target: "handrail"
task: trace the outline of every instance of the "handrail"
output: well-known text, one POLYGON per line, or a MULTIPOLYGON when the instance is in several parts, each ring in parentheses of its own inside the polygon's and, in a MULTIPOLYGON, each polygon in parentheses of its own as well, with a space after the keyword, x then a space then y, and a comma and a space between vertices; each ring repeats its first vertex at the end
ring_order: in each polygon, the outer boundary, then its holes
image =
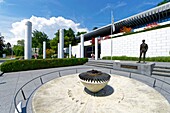
MULTIPOLYGON (((43 76, 58 72, 59 73, 59 77, 61 77, 60 72, 62 71, 75 70, 77 74, 77 70, 80 69, 92 69, 89 67, 85 67, 83 68, 75 68, 63 69, 50 72, 43 74, 40 75, 32 79, 27 82, 22 86, 21 87, 17 92, 14 97, 14 106, 17 112, 20 113, 17 107, 17 103, 16 100, 19 93, 21 90, 21 92, 23 96, 24 100, 27 100, 23 91, 23 88, 28 84, 37 79, 40 79, 41 84, 40 87, 43 83, 41 76, 42 78, 43 76)), ((154 82, 152 87, 157 87, 155 86, 156 82, 157 81, 161 81, 161 82, 166 84, 170 86, 170 83, 167 82, 157 78, 150 76, 146 76, 144 77, 148 77, 154 79, 154 82)), ((132 78, 132 74, 130 71, 129 76, 129 78, 132 78)), ((111 70, 115 70, 114 69, 110 69, 110 75, 112 72, 111 70)), ((138 74, 141 76, 142 76, 144 75, 138 74)), ((170 93, 170 92, 166 91, 166 92, 170 93)))
MULTIPOLYGON (((21 91, 23 95, 24 93, 22 89, 25 87, 23 86, 25 86, 34 80, 44 76, 47 75, 54 73, 68 70, 72 70, 76 69, 76 73, 77 73, 77 69, 89 69, 89 67, 87 68, 76 68, 64 69, 50 72, 40 75, 39 76, 34 78, 27 82, 20 88, 19 89, 15 95, 14 99, 14 103, 15 109, 16 109, 18 113, 20 113, 17 107, 16 98, 20 91, 21 91)), ((24 96, 24 100, 26 100, 25 94, 24 96)))

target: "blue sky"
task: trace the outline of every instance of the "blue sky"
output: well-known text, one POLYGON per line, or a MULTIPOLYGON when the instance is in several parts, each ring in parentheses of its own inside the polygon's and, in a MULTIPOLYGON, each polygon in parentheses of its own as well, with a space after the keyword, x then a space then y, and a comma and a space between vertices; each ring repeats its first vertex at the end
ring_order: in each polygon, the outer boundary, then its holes
POLYGON ((29 19, 33 16, 35 17, 39 17, 44 18, 48 20, 52 17, 63 17, 64 19, 71 20, 76 24, 80 23, 79 24, 78 28, 85 28, 89 31, 93 29, 95 27, 101 27, 110 23, 111 23, 111 11, 113 11, 114 20, 117 21, 133 15, 149 9, 154 7, 160 2, 164 0, 0 0, 0 30, 1 34, 6 36, 6 39, 10 39, 13 38, 12 34, 16 35, 16 33, 11 33, 11 30, 14 29, 12 26, 13 23, 20 22, 25 19, 29 19))

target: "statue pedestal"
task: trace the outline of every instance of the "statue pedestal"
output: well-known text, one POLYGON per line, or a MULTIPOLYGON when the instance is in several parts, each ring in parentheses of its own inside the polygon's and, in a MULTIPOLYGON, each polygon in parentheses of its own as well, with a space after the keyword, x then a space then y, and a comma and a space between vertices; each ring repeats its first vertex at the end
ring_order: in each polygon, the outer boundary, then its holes
POLYGON ((142 74, 150 76, 152 75, 153 68, 155 64, 156 63, 131 63, 116 61, 114 61, 113 64, 113 69, 124 71, 135 73, 142 74))

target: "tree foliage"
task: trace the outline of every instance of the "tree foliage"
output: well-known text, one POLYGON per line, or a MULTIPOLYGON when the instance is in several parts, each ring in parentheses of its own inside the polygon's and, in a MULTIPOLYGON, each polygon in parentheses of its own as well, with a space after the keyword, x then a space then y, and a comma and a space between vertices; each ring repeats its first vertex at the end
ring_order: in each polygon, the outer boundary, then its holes
POLYGON ((24 39, 20 40, 18 40, 17 43, 17 45, 24 46, 24 39))
POLYGON ((69 47, 69 44, 74 45, 76 45, 76 41, 74 33, 74 31, 70 28, 67 30, 64 29, 64 40, 65 42, 64 47, 69 47))
MULTIPOLYGON (((77 32, 76 36, 80 36, 82 34, 88 33, 86 32, 77 32)), ((76 45, 79 43, 80 43, 80 39, 77 39, 76 42, 75 46, 76 45)))
MULTIPOLYGON (((69 47, 69 44, 73 45, 72 46, 77 44, 77 41, 75 37, 74 31, 70 28, 68 30, 64 29, 64 47, 69 47)), ((57 51, 58 50, 57 47, 58 49, 59 37, 59 30, 55 33, 55 37, 50 41, 50 46, 53 50, 57 51)))
POLYGON ((47 58, 51 58, 52 56, 55 52, 53 49, 47 49, 46 52, 47 58))
POLYGON ((32 48, 39 48, 40 52, 39 50, 39 54, 42 54, 43 50, 43 41, 47 42, 46 43, 46 48, 50 48, 49 40, 47 35, 43 32, 36 30, 33 31, 32 44, 32 48))
POLYGON ((170 0, 163 0, 163 1, 157 4, 157 6, 159 6, 166 3, 170 2, 170 0))
POLYGON ((4 47, 5 47, 4 42, 4 36, 0 36, 0 58, 2 56, 4 47))
POLYGON ((15 55, 18 56, 24 56, 24 46, 16 45, 14 45, 13 50, 15 55))
POLYGON ((24 39, 20 40, 18 40, 17 43, 17 45, 14 45, 13 50, 14 54, 17 56, 24 56, 24 39))
POLYGON ((88 33, 86 32, 77 32, 76 36, 80 36, 82 34, 88 33))
POLYGON ((8 41, 8 43, 3 45, 5 45, 3 52, 7 55, 11 55, 12 52, 11 45, 8 41))
POLYGON ((98 29, 98 27, 94 27, 93 30, 98 29))

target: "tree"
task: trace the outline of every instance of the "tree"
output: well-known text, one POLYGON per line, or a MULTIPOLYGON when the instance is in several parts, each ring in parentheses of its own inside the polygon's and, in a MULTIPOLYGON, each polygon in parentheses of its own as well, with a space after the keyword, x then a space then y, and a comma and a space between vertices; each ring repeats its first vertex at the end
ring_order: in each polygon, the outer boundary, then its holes
POLYGON ((50 46, 53 50, 57 52, 58 50, 57 51, 59 40, 59 30, 55 33, 55 37, 51 40, 50 41, 50 46))
MULTIPOLYGON (((88 33, 86 32, 77 32, 76 36, 80 36, 82 34, 88 33)), ((75 44, 76 46, 79 42, 80 44, 80 39, 75 39, 76 44, 75 44)))
POLYGON ((76 44, 75 40, 77 40, 75 38, 74 31, 70 28, 67 30, 64 29, 64 40, 65 42, 64 47, 69 47, 69 44, 74 45, 76 44))
POLYGON ((20 40, 18 40, 17 43, 17 45, 14 45, 13 50, 15 55, 18 56, 24 56, 24 39, 20 40))
POLYGON ((18 40, 17 43, 17 45, 24 46, 24 39, 20 40, 18 40))
POLYGON ((10 49, 11 48, 11 44, 8 42, 6 45, 7 49, 10 49))
POLYGON ((159 6, 166 3, 170 2, 170 0, 163 0, 163 1, 157 4, 157 6, 159 6))
POLYGON ((76 36, 80 36, 82 34, 88 33, 86 32, 77 32, 76 36))
MULTIPOLYGON (((74 32, 70 27, 68 30, 64 29, 64 47, 69 47, 69 44, 73 45, 72 46, 77 44, 76 38, 75 37, 74 32)), ((57 52, 58 48, 57 50, 58 46, 59 40, 59 30, 55 33, 55 37, 50 41, 50 47, 57 52)))
POLYGON ((5 47, 4 42, 4 36, 1 36, 0 34, 0 58, 2 56, 4 47, 5 47))
POLYGON ((11 45, 9 42, 6 44, 5 45, 4 50, 3 50, 6 55, 11 55, 12 52, 11 45))
POLYGON ((39 48, 40 52, 39 50, 39 54, 42 54, 43 50, 43 41, 47 42, 46 43, 46 47, 47 49, 50 48, 49 40, 47 35, 43 32, 36 30, 33 31, 32 43, 32 47, 35 48, 39 48))
POLYGON ((94 27, 93 30, 98 29, 98 27, 94 27))
POLYGON ((14 45, 13 50, 15 55, 18 56, 24 56, 24 46, 16 45, 14 45))

